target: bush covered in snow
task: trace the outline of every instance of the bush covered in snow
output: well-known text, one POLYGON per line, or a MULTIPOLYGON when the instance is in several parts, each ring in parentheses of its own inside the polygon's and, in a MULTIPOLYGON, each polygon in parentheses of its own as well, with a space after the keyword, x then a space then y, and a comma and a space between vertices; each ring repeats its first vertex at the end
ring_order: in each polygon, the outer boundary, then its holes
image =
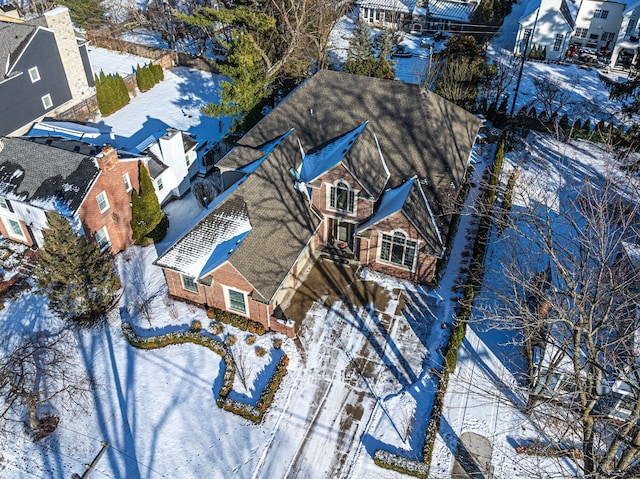
POLYGON ((412 461, 395 454, 381 450, 377 450, 374 455, 374 460, 375 464, 381 467, 403 473, 420 478, 427 478, 428 476, 429 468, 427 464, 412 461))

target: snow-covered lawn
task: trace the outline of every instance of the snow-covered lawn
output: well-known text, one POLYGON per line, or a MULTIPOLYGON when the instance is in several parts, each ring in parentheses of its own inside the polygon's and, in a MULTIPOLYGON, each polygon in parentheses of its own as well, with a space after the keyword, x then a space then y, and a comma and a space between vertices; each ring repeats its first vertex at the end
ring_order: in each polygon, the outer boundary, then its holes
POLYGON ((88 47, 89 57, 92 68, 95 74, 99 74, 102 70, 106 75, 119 73, 123 78, 135 72, 137 65, 142 66, 151 63, 152 60, 131 54, 118 52, 113 50, 91 46, 88 47))

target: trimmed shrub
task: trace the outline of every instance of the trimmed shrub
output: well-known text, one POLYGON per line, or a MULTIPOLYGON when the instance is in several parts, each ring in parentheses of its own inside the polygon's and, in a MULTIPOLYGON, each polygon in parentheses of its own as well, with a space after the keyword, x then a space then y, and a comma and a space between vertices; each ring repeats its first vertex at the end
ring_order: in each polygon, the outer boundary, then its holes
POLYGON ((236 336, 232 335, 233 334, 228 334, 225 338, 225 344, 228 346, 232 346, 236 343, 237 339, 236 336))
POLYGON ((219 335, 223 332, 224 328, 222 324, 216 321, 211 321, 209 325, 209 329, 212 334, 215 335, 219 335))
POLYGON ((245 342, 247 345, 251 345, 255 344, 257 337, 255 334, 250 334, 245 338, 245 342))
POLYGON ((273 342, 273 347, 276 349, 281 349, 281 348, 283 344, 283 340, 281 339, 275 339, 273 342))
POLYGON ((289 360, 287 355, 283 354, 276 366, 274 373, 263 390, 261 396, 256 405, 263 415, 271 404, 276 393, 286 373, 289 360))
POLYGON ((267 354, 267 350, 264 348, 259 346, 255 348, 255 352, 258 357, 263 357, 267 354))
POLYGON ((202 330, 202 324, 200 320, 194 320, 191 322, 190 329, 190 330, 194 332, 198 332, 202 330))
POLYGON ((215 308, 209 308, 206 315, 211 319, 215 319, 220 322, 231 325, 245 331, 261 336, 266 333, 266 328, 261 324, 245 317, 215 308))

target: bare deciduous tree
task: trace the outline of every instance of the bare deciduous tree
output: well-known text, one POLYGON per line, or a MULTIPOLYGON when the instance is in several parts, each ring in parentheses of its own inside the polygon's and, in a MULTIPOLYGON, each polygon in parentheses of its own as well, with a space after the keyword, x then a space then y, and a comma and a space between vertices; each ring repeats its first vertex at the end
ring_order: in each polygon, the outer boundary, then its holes
POLYGON ((35 335, 22 337, 6 356, 0 359, 0 388, 2 400, 2 409, 0 413, 4 431, 11 430, 12 425, 26 423, 34 440, 38 440, 52 433, 57 426, 59 420, 53 407, 54 400, 69 403, 82 404, 90 390, 90 381, 76 362, 76 352, 67 334, 60 333, 53 335, 41 333, 35 335))
POLYGON ((638 197, 633 184, 616 171, 574 179, 574 173, 581 167, 558 154, 558 181, 540 185, 541 174, 529 184, 520 183, 513 197, 517 207, 506 217, 509 225, 500 241, 500 268, 503 281, 493 283, 492 315, 498 328, 515 330, 514 341, 522 348, 527 364, 524 385, 528 395, 527 412, 553 439, 556 448, 579 449, 579 454, 571 455, 584 477, 630 477, 637 473, 640 447, 640 376, 637 366, 640 355, 637 341, 640 325, 637 306, 640 298, 640 250, 636 246, 640 221, 640 209, 633 199, 638 197), (573 180, 566 183, 565 174, 573 180))

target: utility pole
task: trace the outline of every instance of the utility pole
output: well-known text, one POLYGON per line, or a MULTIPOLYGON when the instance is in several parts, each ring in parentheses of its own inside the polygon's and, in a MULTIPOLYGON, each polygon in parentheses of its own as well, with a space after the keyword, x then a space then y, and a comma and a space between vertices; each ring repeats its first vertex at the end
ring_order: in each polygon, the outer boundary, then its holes
POLYGON ((86 470, 82 476, 74 473, 71 477, 71 479, 88 479, 91 473, 99 461, 106 451, 109 446, 109 443, 103 441, 101 450, 98 453, 92 462, 88 465, 86 470))
POLYGON ((537 10, 535 19, 533 24, 533 28, 529 31, 525 30, 524 34, 525 40, 524 50, 522 54, 522 61, 520 67, 517 81, 513 100, 510 114, 509 117, 513 118, 518 94, 524 67, 528 54, 529 41, 535 36, 535 34, 539 13, 540 13, 541 5, 540 5, 537 10))

